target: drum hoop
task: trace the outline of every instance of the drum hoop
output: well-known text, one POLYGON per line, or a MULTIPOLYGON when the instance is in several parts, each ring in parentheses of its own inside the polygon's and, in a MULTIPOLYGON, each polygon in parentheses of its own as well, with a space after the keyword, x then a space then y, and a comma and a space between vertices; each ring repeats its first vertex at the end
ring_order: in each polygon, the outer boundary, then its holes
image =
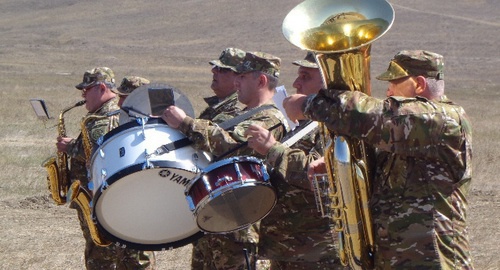
POLYGON ((227 165, 231 163, 242 162, 248 161, 253 163, 262 164, 263 166, 263 162, 259 159, 255 157, 251 156, 236 156, 238 157, 233 157, 221 160, 210 164, 205 168, 202 170, 202 174, 208 173, 209 172, 217 168, 227 165))
MULTIPOLYGON (((209 194, 199 201, 194 210, 193 209, 193 213, 196 217, 198 214, 198 210, 203 207, 209 202, 213 199, 218 197, 220 196, 227 191, 229 191, 235 189, 234 186, 237 186, 237 188, 243 187, 258 186, 263 186, 271 189, 277 196, 276 191, 269 182, 265 182, 259 183, 261 182, 254 180, 256 179, 252 179, 250 180, 246 180, 243 184, 239 181, 223 186, 211 192, 209 192, 209 194), (246 182, 249 181, 249 183, 246 182)), ((191 194, 186 196, 191 197, 191 194)))
MULTIPOLYGON (((96 214, 95 208, 103 192, 100 187, 95 187, 97 190, 92 200, 92 218, 99 229, 104 233, 106 238, 115 242, 115 243, 140 250, 144 250, 159 251, 184 246, 198 239, 203 236, 203 232, 198 232, 193 235, 183 239, 171 242, 160 244, 142 244, 128 241, 113 235, 113 234, 106 229, 99 223, 99 219, 96 214)), ((114 174, 106 180, 108 187, 119 180, 129 175, 143 170, 143 164, 135 164, 121 170, 114 174)), ((183 162, 163 161, 152 161, 151 164, 154 165, 154 169, 167 168, 172 168, 192 171, 180 167, 186 167, 183 162), (173 165, 174 163, 176 167, 168 167, 173 165)))
MULTIPOLYGON (((142 124, 141 126, 137 121, 131 121, 117 127, 111 130, 103 136, 102 140, 102 144, 103 144, 108 140, 118 134, 119 134, 124 131, 127 130, 134 128, 142 128, 142 124)), ((160 118, 150 118, 145 124, 145 128, 149 128, 159 126, 165 126, 171 128, 160 118)), ((176 129, 170 128, 174 131, 176 129)))
POLYGON ((201 238, 205 234, 201 230, 190 236, 183 239, 167 243, 159 244, 142 244, 128 241, 115 236, 109 232, 96 221, 94 221, 100 232, 102 232, 105 237, 109 240, 117 244, 121 247, 131 248, 133 249, 147 251, 163 251, 184 246, 193 242, 201 238))
POLYGON ((233 163, 247 161, 264 166, 263 170, 265 174, 265 178, 270 178, 267 176, 267 172, 264 163, 259 159, 255 157, 251 156, 235 156, 237 157, 232 157, 218 161, 212 163, 203 169, 201 171, 190 183, 186 188, 185 190, 185 194, 188 194, 194 184, 206 174, 217 168, 233 163))
POLYGON ((210 231, 202 229, 198 222, 198 210, 201 209, 201 206, 207 206, 205 205, 211 201, 207 199, 209 198, 212 199, 217 197, 221 195, 220 193, 218 196, 213 197, 207 196, 200 201, 193 212, 197 225, 200 229, 202 232, 207 233, 225 234, 234 232, 246 228, 255 223, 263 219, 269 215, 272 211, 276 205, 278 201, 278 195, 276 189, 268 182, 263 183, 265 184, 253 185, 254 186, 264 186, 272 191, 274 195, 274 198, 273 203, 269 210, 260 218, 257 221, 246 224, 241 224, 243 225, 238 226, 231 230, 222 232, 220 231, 210 231))

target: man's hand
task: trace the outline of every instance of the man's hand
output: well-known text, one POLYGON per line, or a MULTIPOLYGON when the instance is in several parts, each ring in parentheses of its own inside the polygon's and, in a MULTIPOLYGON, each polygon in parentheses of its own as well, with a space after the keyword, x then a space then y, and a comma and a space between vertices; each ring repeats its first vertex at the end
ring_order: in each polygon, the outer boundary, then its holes
POLYGON ((323 156, 321 158, 310 163, 308 169, 307 174, 310 181, 312 181, 314 177, 315 174, 326 174, 327 172, 326 164, 323 156))
POLYGON ((303 120, 306 118, 305 117, 302 110, 302 106, 305 101, 307 97, 306 95, 298 94, 294 94, 284 99, 283 104, 283 106, 289 119, 295 122, 299 120, 303 120))
POLYGON ((73 139, 68 137, 64 137, 58 136, 56 145, 58 153, 59 152, 67 152, 67 149, 68 145, 73 139))
POLYGON ((247 136, 248 146, 256 151, 262 155, 267 155, 270 149, 276 142, 274 136, 266 129, 258 125, 252 124, 248 128, 245 132, 245 136, 247 136))
POLYGON ((171 127, 177 129, 180 125, 186 116, 186 113, 181 109, 177 107, 172 105, 172 106, 167 107, 161 116, 162 119, 171 127))

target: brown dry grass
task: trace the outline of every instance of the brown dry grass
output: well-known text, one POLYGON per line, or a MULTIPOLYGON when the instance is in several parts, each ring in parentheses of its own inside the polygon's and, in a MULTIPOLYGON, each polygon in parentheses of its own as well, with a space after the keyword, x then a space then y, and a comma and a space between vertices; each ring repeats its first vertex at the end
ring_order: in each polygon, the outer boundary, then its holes
MULTIPOLYGON (((265 51, 279 56, 283 59, 282 82, 291 92, 296 70, 289 62, 303 56, 303 52, 289 44, 281 35, 281 21, 300 0, 248 1, 214 0, 210 1, 132 1, 19 0, 0 0, 0 150, 0 166, 3 171, 0 176, 0 263, 3 269, 82 269, 83 244, 75 213, 65 207, 56 207, 47 198, 45 171, 39 164, 55 151, 54 145, 56 132, 52 122, 45 127, 34 116, 28 100, 35 97, 46 99, 52 116, 57 116, 59 110, 80 99, 73 86, 81 80, 82 72, 96 66, 109 66, 114 70, 118 80, 127 75, 141 75, 157 82, 166 82, 185 92, 198 113, 202 107, 201 97, 210 95, 209 85, 211 80, 208 61, 217 57, 223 47, 234 46, 248 50, 265 51)), ((442 53, 445 57, 448 95, 467 110, 474 123, 474 181, 470 198, 469 222, 474 259, 477 269, 500 269, 497 245, 500 234, 496 224, 500 217, 499 183, 496 179, 499 165, 498 119, 500 115, 499 41, 500 9, 496 0, 442 0, 438 2, 427 0, 393 0, 397 17, 392 29, 372 46, 372 74, 379 73, 385 69, 388 61, 398 50, 410 48, 422 48, 442 53)), ((158 253, 159 269, 188 269, 190 245, 176 250, 158 253)), ((75 134, 83 110, 77 108, 66 116, 68 134, 75 134)), ((374 95, 384 96, 385 84, 373 80, 374 95)))

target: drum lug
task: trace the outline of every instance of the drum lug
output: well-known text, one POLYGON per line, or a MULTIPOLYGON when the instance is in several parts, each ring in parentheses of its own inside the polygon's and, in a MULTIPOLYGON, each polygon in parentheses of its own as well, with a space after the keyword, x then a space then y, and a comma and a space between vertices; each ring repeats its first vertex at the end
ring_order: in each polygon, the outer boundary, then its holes
POLYGON ((147 150, 146 148, 144 152, 145 156, 145 160, 146 159, 142 167, 142 170, 149 169, 153 169, 154 167, 154 166, 149 160, 150 156, 151 157, 150 153, 149 155, 147 150))
POLYGON ((205 176, 204 177, 203 175, 202 180, 205 186, 205 188, 210 194, 212 191, 211 184, 205 176))
POLYGON ((192 196, 187 195, 186 198, 190 211, 192 211, 192 213, 195 209, 194 203, 192 198, 190 197, 192 196))
POLYGON ((106 180, 104 180, 101 185, 101 192, 105 190, 109 187, 109 185, 106 180))
POLYGON ((142 134, 144 139, 146 139, 145 130, 145 126, 148 121, 148 117, 143 117, 145 118, 137 118, 136 120, 138 124, 142 126, 142 134))
POLYGON ((223 176, 225 177, 220 178, 215 182, 215 186, 217 187, 221 186, 221 182, 228 183, 232 181, 233 180, 232 177, 228 176, 223 176))
POLYGON ((101 169, 101 179, 105 179, 107 177, 107 173, 106 169, 101 169))
POLYGON ((96 142, 98 146, 101 146, 103 144, 104 140, 104 136, 100 136, 97 140, 96 142))
POLYGON ((98 152, 99 150, 99 154, 101 158, 104 158, 105 157, 105 153, 103 149, 99 149, 98 152))

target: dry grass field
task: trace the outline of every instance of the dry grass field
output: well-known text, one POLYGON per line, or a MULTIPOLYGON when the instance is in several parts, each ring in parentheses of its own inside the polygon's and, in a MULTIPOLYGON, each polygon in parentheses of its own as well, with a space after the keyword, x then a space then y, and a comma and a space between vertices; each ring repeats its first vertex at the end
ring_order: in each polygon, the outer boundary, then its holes
MULTIPOLYGON (((288 11, 298 4, 300 0, 246 1, 216 0, 87 1, 67 0, 0 0, 0 169, 0 269, 83 269, 83 241, 75 213, 64 206, 55 206, 48 198, 44 170, 40 165, 44 159, 55 153, 56 121, 44 123, 36 118, 28 101, 31 97, 46 99, 50 114, 56 118, 61 109, 79 100, 79 93, 74 87, 81 79, 84 71, 97 66, 108 66, 114 70, 118 81, 125 75, 139 75, 175 86, 189 97, 197 113, 203 108, 201 97, 210 95, 211 72, 207 61, 217 58, 224 47, 234 46, 247 50, 268 52, 283 58, 282 82, 291 93, 296 70, 290 63, 306 54, 289 43, 281 34, 281 24, 288 11)), ((393 54, 402 49, 426 49, 444 54, 448 96, 465 107, 474 124, 474 178, 469 200, 468 221, 476 269, 500 269, 498 250, 500 210, 499 188, 500 146, 498 120, 500 116, 500 35, 500 5, 498 0, 392 0, 397 17, 389 32, 373 44, 371 74, 383 72, 393 54)), ((189 269, 190 245, 178 249, 157 253, 159 269, 189 269)), ((66 114, 66 126, 69 135, 76 135, 83 109, 76 109, 66 114)), ((374 96, 384 96, 386 85, 373 79, 374 96)))

